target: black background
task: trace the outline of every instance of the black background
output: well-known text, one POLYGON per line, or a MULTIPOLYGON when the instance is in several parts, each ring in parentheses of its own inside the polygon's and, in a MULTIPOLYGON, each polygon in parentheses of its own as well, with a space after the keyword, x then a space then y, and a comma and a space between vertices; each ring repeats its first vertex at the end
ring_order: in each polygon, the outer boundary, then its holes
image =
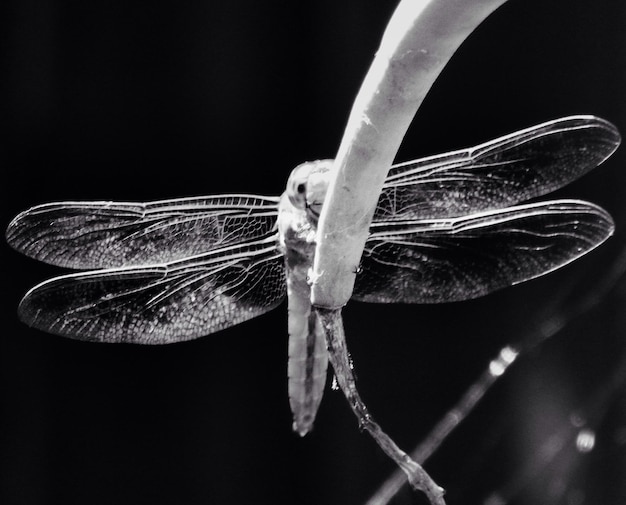
MULTIPOLYGON (((69 199, 147 200, 229 192, 279 195, 291 168, 302 161, 334 156, 353 100, 397 1, 358 2, 353 0, 209 2, 58 1, 8 0, 1 9, 0 105, 3 227, 18 212, 41 202, 69 199)), ((286 306, 232 329, 188 343, 161 347, 98 345, 68 340, 28 329, 17 321, 16 306, 29 287, 61 271, 23 257, 2 245, 3 332, 0 341, 0 504, 249 504, 256 503, 363 504, 394 467, 358 427, 340 392, 327 391, 313 433, 302 439, 291 432, 286 385, 286 306)), ((606 386, 623 360, 626 341, 623 296, 613 295, 534 352, 521 359, 426 466, 447 491, 448 504, 484 503, 495 492, 520 504, 626 504, 626 396, 623 381, 606 386), (589 454, 575 452, 572 439, 582 418, 596 433, 596 447, 589 454)), ((623 1, 512 0, 491 16, 457 52, 419 111, 399 153, 399 160, 460 148, 560 116, 587 112, 609 120, 626 133, 625 8, 623 1)), ((414 447, 505 344, 522 339, 563 286, 573 282, 572 300, 586 296, 617 256, 626 238, 625 159, 623 148, 601 168, 559 192, 557 196, 592 200, 613 213, 619 230, 609 243, 582 260, 544 278, 475 301, 437 306, 349 305, 343 314, 362 396, 381 425, 404 449, 414 447)), ((394 503, 423 503, 423 497, 405 490, 394 503)))

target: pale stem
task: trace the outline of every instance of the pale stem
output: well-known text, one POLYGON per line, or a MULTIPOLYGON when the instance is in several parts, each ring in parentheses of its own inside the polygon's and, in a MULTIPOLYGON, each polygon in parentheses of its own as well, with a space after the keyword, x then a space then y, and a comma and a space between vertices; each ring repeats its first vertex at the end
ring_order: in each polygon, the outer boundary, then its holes
POLYGON ((402 470, 406 475, 412 487, 425 493, 433 505, 446 505, 443 496, 443 489, 437 485, 422 467, 414 461, 394 443, 392 439, 382 431, 379 425, 375 422, 361 398, 357 390, 347 349, 340 310, 317 309, 325 332, 330 361, 335 373, 338 384, 345 396, 358 421, 360 428, 365 430, 370 434, 380 447, 402 470))
POLYGON ((329 188, 320 217, 313 271, 312 303, 318 307, 337 308, 346 304, 352 293, 357 269, 383 183, 403 138, 418 108, 437 77, 459 46, 486 17, 507 0, 402 0, 389 23, 379 49, 356 98, 336 157, 329 188))

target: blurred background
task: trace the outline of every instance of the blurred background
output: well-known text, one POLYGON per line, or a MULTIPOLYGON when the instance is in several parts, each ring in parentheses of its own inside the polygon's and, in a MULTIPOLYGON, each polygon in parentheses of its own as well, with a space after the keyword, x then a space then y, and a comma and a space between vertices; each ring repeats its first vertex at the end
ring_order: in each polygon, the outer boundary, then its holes
MULTIPOLYGON (((351 106, 397 0, 289 2, 280 0, 231 2, 5 0, 0 17, 0 163, 2 167, 2 226, 23 209, 48 201, 93 199, 138 201, 230 192, 280 195, 291 169, 303 161, 334 156, 351 106)), ((287 347, 286 306, 229 330, 188 343, 159 347, 100 345, 67 340, 27 328, 17 321, 16 307, 28 288, 62 271, 23 257, 2 243, 3 330, 0 339, 0 503, 7 505, 65 504, 363 504, 395 468, 367 435, 361 432, 341 393, 327 390, 313 432, 302 440, 292 432, 286 381, 287 347)), ((518 360, 425 466, 446 491, 447 504, 510 504, 619 505, 626 503, 626 343, 623 286, 619 284, 595 307, 518 360)), ((623 147, 601 167, 554 196, 587 199, 605 207, 617 221, 616 236, 594 253, 551 275, 475 301, 435 306, 349 305, 343 313, 360 392, 375 418, 403 449, 412 449, 478 377, 503 346, 535 336, 538 327, 594 294, 626 244, 626 158, 623 147), (565 294, 565 308, 546 308, 565 294)), ((494 14, 468 39, 445 69, 414 120, 397 158, 402 161, 472 145, 540 122, 572 114, 593 114, 609 120, 626 133, 626 39, 626 4, 616 0, 511 0, 494 14)), ((405 489, 393 500, 395 504, 426 504, 424 497, 405 489)))

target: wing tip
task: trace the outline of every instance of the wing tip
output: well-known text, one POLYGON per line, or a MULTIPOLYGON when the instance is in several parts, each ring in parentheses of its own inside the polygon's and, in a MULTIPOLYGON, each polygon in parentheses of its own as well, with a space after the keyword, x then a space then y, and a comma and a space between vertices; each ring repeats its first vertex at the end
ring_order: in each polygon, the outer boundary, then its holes
POLYGON ((596 155, 594 163, 590 168, 594 168, 600 165, 605 161, 617 150, 621 143, 622 138, 620 133, 616 126, 609 121, 594 115, 574 115, 553 120, 538 126, 540 127, 545 126, 548 128, 548 135, 560 133, 564 131, 584 130, 587 133, 584 139, 584 144, 589 144, 593 143, 596 155))
POLYGON ((15 250, 19 252, 24 253, 24 251, 20 249, 20 246, 18 242, 18 238, 20 231, 22 228, 21 223, 28 211, 28 210, 21 212, 14 217, 10 222, 6 228, 4 234, 6 242, 10 246, 15 250))
POLYGON ((602 142, 606 150, 602 153, 603 157, 601 163, 611 156, 617 149, 621 143, 622 138, 620 133, 616 126, 609 121, 599 117, 590 115, 591 116, 574 116, 574 118, 580 118, 580 127, 585 128, 593 129, 597 131, 597 140, 602 142))
POLYGON ((42 212, 48 211, 59 204, 54 203, 47 203, 34 206, 20 212, 10 221, 5 230, 5 239, 8 245, 16 251, 28 257, 50 264, 56 264, 40 254, 40 250, 32 247, 42 238, 34 231, 37 226, 42 224, 33 217, 42 212))

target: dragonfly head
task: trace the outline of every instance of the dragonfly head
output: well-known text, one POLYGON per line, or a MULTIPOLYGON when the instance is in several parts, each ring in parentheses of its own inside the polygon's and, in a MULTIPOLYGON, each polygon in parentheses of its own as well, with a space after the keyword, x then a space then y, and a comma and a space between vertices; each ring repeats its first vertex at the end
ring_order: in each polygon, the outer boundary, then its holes
POLYGON ((294 168, 289 177, 286 188, 287 195, 292 205, 298 209, 306 211, 307 215, 312 221, 317 222, 321 211, 328 188, 330 171, 333 165, 333 160, 325 159, 301 164, 294 168))

